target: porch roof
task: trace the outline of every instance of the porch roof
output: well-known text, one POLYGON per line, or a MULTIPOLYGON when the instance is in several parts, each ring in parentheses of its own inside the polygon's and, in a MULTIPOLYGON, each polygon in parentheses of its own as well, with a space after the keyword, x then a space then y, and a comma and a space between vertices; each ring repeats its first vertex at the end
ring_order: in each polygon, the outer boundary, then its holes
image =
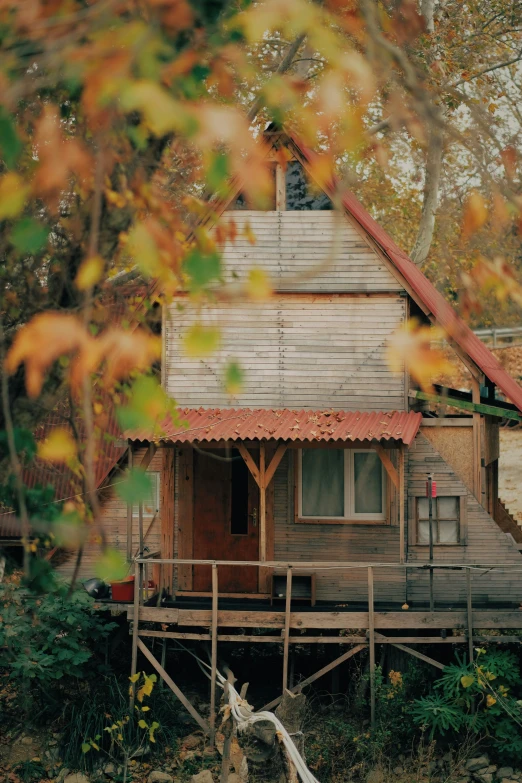
POLYGON ((189 443, 196 442, 271 440, 320 442, 325 441, 358 441, 369 440, 380 441, 387 440, 400 441, 409 447, 420 428, 422 413, 398 411, 374 412, 355 412, 324 410, 255 409, 183 408, 178 411, 181 424, 166 420, 161 425, 159 435, 149 430, 140 430, 124 433, 132 441, 189 443))

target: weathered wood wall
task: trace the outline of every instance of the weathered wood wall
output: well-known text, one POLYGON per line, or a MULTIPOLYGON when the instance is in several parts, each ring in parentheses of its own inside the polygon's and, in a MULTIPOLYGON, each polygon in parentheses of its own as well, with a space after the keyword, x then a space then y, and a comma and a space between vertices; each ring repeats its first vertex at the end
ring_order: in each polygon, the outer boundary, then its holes
POLYGON ((406 318, 406 299, 396 295, 369 296, 280 294, 266 302, 226 303, 204 308, 202 313, 189 302, 181 312, 175 303, 171 306, 166 324, 165 378, 166 390, 183 407, 233 407, 298 408, 350 410, 404 410, 407 403, 404 373, 397 375, 391 373, 386 360, 386 345, 390 336, 406 318), (198 321, 221 330, 221 345, 215 353, 205 358, 188 357, 183 350, 183 339, 187 329, 198 321), (226 393, 223 384, 226 365, 232 359, 238 360, 245 375, 242 393, 233 401, 226 393))
POLYGON ((292 211, 286 212, 230 211, 225 213, 220 221, 225 224, 232 219, 236 223, 238 234, 234 242, 227 242, 223 250, 223 263, 225 280, 229 282, 246 279, 249 269, 256 266, 268 274, 274 288, 281 291, 346 292, 364 292, 401 291, 401 286, 365 239, 351 224, 348 219, 333 211, 292 211), (256 238, 255 244, 251 244, 244 232, 247 223, 256 238))
MULTIPOLYGON (((522 601, 522 556, 514 544, 498 526, 432 444, 420 433, 407 453, 407 478, 408 494, 410 498, 425 494, 426 473, 432 471, 437 482, 437 495, 456 495, 466 497, 467 515, 467 544, 463 546, 435 546, 434 559, 440 562, 464 564, 484 563, 510 567, 519 566, 520 573, 477 573, 473 578, 473 600, 478 603, 499 602, 517 603, 522 601)), ((442 573, 435 572, 435 599, 446 603, 465 600, 465 576, 463 572, 446 571, 442 573)), ((408 579, 408 599, 413 601, 428 600, 428 573, 410 571, 408 579)), ((424 562, 429 560, 428 547, 411 545, 407 548, 409 562, 424 562)), ((412 502, 410 500, 408 524, 413 524, 411 517, 412 502)))
MULTIPOLYGON (((101 511, 101 520, 106 534, 108 546, 119 550, 125 559, 127 548, 126 536, 127 528, 127 505, 110 485, 122 479, 122 471, 116 471, 109 479, 109 485, 100 493, 101 511)), ((95 576, 95 565, 100 553, 100 548, 98 543, 90 541, 85 545, 79 576, 80 581, 95 576)), ((151 552, 160 551, 161 539, 161 491, 160 494, 160 512, 155 519, 145 540, 145 544, 151 552)), ((67 560, 57 568, 58 573, 67 578, 71 576, 74 568, 75 554, 71 553, 67 560)), ((139 532, 138 515, 135 511, 133 519, 132 552, 137 555, 139 547, 139 532)), ((156 472, 161 471, 162 463, 162 450, 158 450, 147 471, 156 472)), ((147 449, 139 449, 134 452, 134 464, 139 465, 147 449)), ((145 534, 151 522, 151 518, 144 518, 143 528, 145 534)))
MULTIPOLYGON (((315 525, 294 523, 294 500, 293 459, 295 452, 288 451, 277 470, 274 479, 275 559, 279 561, 325 561, 376 562, 399 563, 399 527, 395 525, 315 525)), ((345 604, 367 600, 367 569, 347 571, 324 570, 316 572, 317 600, 335 601, 345 604)), ((375 571, 375 597, 377 601, 403 603, 405 599, 406 583, 402 569, 389 568, 375 571)))

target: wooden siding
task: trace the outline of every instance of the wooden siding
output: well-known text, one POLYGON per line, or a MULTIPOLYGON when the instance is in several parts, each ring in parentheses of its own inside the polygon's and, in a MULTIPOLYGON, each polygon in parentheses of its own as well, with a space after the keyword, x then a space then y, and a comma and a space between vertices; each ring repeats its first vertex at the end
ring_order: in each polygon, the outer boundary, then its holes
MULTIPOLYGON (((100 492, 101 510, 101 520, 107 539, 107 545, 120 551, 125 559, 127 548, 126 536, 127 528, 127 505, 110 485, 122 479, 122 471, 116 471, 109 478, 109 485, 100 492)), ((79 576, 79 582, 95 575, 96 562, 100 552, 100 545, 94 542, 89 542, 85 545, 79 576)), ((160 552, 161 538, 160 508, 160 512, 156 517, 145 540, 145 546, 152 552, 160 552)), ((71 577, 74 567, 76 553, 71 553, 67 560, 57 568, 57 572, 66 578, 71 577)), ((139 532, 138 515, 134 512, 133 520, 132 551, 133 555, 137 554, 139 547, 139 532)), ((161 471, 162 463, 162 450, 158 450, 147 471, 156 472, 161 471)), ((138 466, 146 452, 146 448, 134 452, 134 465, 138 466)), ((143 525, 145 534, 152 520, 145 516, 143 525)))
POLYGON ((235 221, 238 232, 234 242, 227 242, 223 249, 222 261, 225 282, 244 281, 252 267, 260 268, 267 273, 274 288, 279 291, 358 292, 401 291, 402 287, 364 237, 345 217, 333 211, 266 211, 231 211, 224 213, 221 222, 235 221), (247 223, 255 236, 255 245, 249 242, 244 231, 247 223))
POLYGON ((203 308, 202 312, 189 303, 180 311, 175 303, 171 306, 165 329, 166 351, 165 389, 182 407, 263 407, 268 408, 358 410, 404 410, 406 403, 405 375, 392 375, 386 361, 386 343, 393 332, 406 318, 406 300, 401 296, 279 295, 266 302, 223 303, 203 308), (189 357, 183 353, 183 339, 186 329, 198 321, 220 329, 222 338, 219 350, 205 359, 189 357), (231 359, 238 360, 245 374, 243 389, 238 398, 230 399, 223 387, 225 368, 231 359))
MULTIPOLYGON (((275 474, 274 499, 275 555, 276 561, 335 561, 395 563, 399 562, 399 528, 395 525, 304 525, 294 523, 294 496, 293 459, 296 451, 286 453, 275 474)), ((317 571, 316 586, 318 600, 338 601, 343 604, 366 602, 368 593, 366 567, 349 571, 337 571, 333 570, 317 571)), ((406 584, 403 570, 391 568, 386 570, 380 569, 374 572, 376 601, 404 603, 406 584)))
MULTIPOLYGON (((407 467, 408 495, 410 499, 425 494, 426 473, 432 471, 436 480, 438 496, 457 495, 466 497, 467 517, 467 546, 435 546, 435 561, 461 564, 484 563, 510 567, 519 566, 522 572, 522 556, 511 540, 498 526, 460 479, 455 472, 423 434, 419 434, 407 453, 407 467)), ((502 602, 519 603, 522 599, 522 573, 491 573, 475 572, 472 579, 474 603, 502 602)), ((465 572, 436 571, 434 576, 435 602, 465 601, 465 572)), ((408 601, 428 601, 428 573, 410 571, 408 579, 408 601)), ((428 561, 428 547, 409 544, 407 557, 410 562, 428 561)), ((408 523, 412 524, 412 499, 408 505, 410 513, 408 523)))

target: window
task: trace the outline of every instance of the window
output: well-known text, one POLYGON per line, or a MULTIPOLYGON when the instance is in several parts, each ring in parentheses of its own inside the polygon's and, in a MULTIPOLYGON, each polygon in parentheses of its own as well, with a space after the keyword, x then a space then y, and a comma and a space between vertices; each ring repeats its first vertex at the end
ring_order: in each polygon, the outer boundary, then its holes
MULTIPOLYGON (((461 519, 461 498, 457 496, 435 497, 432 502, 432 522, 433 544, 441 545, 459 544, 461 539, 460 523, 461 519)), ((417 545, 429 545, 429 502, 427 497, 418 497, 416 501, 417 535, 417 545)))
MULTIPOLYGON (((151 471, 146 473, 150 477, 151 483, 150 496, 143 500, 143 518, 153 518, 159 511, 159 483, 160 473, 151 471)), ((136 504, 133 509, 133 518, 139 518, 139 504, 136 504)))
POLYGON ((302 521, 312 520, 321 521, 385 522, 386 518, 385 476, 383 466, 378 455, 374 450, 330 449, 301 449, 299 455, 297 491, 298 519, 302 521))

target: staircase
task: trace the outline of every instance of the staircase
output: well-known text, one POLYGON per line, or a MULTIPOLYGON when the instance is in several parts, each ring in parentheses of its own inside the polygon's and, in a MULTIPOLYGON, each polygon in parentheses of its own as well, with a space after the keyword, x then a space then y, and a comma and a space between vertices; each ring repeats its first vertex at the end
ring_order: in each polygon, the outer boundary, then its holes
POLYGON ((496 523, 504 533, 509 533, 517 543, 522 545, 522 529, 506 507, 503 501, 499 498, 496 505, 496 509, 494 517, 496 523))

